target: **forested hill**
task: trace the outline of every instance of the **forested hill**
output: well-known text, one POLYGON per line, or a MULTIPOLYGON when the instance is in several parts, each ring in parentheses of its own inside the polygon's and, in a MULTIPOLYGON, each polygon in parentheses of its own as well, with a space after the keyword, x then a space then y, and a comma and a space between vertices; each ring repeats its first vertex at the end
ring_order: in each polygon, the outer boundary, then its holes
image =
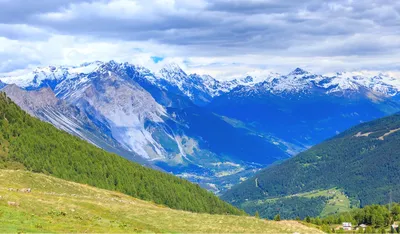
POLYGON ((116 190, 135 197, 171 207, 171 208, 197 212, 225 214, 243 214, 243 212, 224 202, 209 192, 187 181, 169 174, 147 168, 100 149, 84 141, 57 129, 48 123, 44 123, 24 112, 8 98, 4 93, 0 93, 0 168, 23 169, 52 175, 64 179, 111 190, 116 190))
POLYGON ((361 206, 378 203, 388 203, 390 190, 394 201, 400 201, 400 113, 391 116, 358 125, 286 161, 281 164, 268 167, 257 174, 252 178, 233 188, 223 195, 223 199, 243 208, 245 202, 269 199, 318 190, 337 188, 342 190, 350 199, 355 206, 361 206))

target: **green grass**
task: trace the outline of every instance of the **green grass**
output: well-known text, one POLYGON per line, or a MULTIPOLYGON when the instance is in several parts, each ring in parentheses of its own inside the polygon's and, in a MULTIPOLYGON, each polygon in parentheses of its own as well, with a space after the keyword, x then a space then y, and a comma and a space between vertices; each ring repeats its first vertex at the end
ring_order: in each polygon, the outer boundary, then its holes
POLYGON ((100 189, 93 187, 63 180, 54 177, 24 171, 0 170, 0 232, 115 232, 162 232, 185 233, 189 232, 212 233, 226 233, 230 232, 251 233, 291 233, 295 232, 306 233, 315 233, 320 231, 312 227, 308 227, 294 221, 283 221, 277 222, 264 220, 246 216, 217 215, 201 214, 175 210, 131 197, 121 193, 100 189), (32 188, 32 193, 26 193, 8 190, 12 189, 32 188), (18 202, 19 206, 9 206, 7 201, 18 202))
POLYGON ((296 217, 305 218, 306 216, 317 217, 324 217, 338 213, 350 211, 350 199, 339 189, 333 188, 335 189, 323 190, 318 190, 281 197, 270 198, 262 200, 252 200, 242 203, 239 207, 246 210, 252 215, 255 211, 259 211, 262 217, 266 217, 272 219, 278 212, 282 217, 292 219, 296 217))
POLYGON ((329 199, 326 204, 320 216, 323 217, 337 213, 346 212, 351 210, 350 206, 350 202, 349 198, 339 189, 335 188, 334 189, 324 190, 318 190, 306 193, 302 193, 293 195, 287 197, 299 196, 297 197, 313 198, 322 196, 325 197, 332 197, 333 195, 333 198, 329 199))
POLYGON ((351 210, 350 205, 350 201, 348 197, 344 195, 341 191, 338 191, 334 197, 334 198, 329 200, 321 214, 321 217, 325 217, 329 215, 331 215, 337 213, 347 212, 351 210))

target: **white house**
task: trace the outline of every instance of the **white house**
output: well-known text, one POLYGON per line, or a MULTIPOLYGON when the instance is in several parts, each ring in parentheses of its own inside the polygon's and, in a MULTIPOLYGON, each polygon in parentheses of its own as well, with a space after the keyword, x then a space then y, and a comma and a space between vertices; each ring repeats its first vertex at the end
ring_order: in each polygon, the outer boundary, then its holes
POLYGON ((366 224, 361 224, 355 229, 358 230, 360 229, 365 230, 367 226, 366 224))
POLYGON ((342 225, 343 230, 347 230, 348 231, 352 230, 352 224, 349 222, 343 222, 342 225))

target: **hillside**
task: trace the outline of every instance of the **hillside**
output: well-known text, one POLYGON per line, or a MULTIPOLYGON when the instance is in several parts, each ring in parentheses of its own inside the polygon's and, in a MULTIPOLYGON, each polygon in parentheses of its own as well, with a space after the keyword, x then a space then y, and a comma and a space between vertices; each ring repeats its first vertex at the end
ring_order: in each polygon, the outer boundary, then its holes
POLYGON ((44 123, 24 112, 3 93, 0 93, 0 168, 23 169, 53 175, 57 177, 106 189, 119 191, 126 194, 145 200, 153 201, 158 204, 163 204, 172 208, 197 212, 228 214, 243 214, 239 210, 224 202, 209 192, 187 181, 168 174, 147 168, 123 158, 100 149, 78 138, 57 129, 48 123, 44 123))
POLYGON ((6 170, 0 170, 0 224, 0 232, 97 232, 117 232, 121 233, 132 232, 153 232, 186 233, 190 232, 207 233, 215 232, 222 233, 236 232, 245 233, 318 233, 318 229, 312 229, 294 221, 282 221, 278 222, 261 220, 252 217, 221 215, 200 214, 174 210, 152 203, 133 198, 123 194, 63 180, 41 174, 20 171, 6 170), (20 192, 24 188, 32 188, 30 193, 20 192), (8 205, 8 202, 17 202, 18 206, 8 205))
MULTIPOLYGON (((235 187, 223 195, 223 199, 248 211, 258 210, 264 216, 272 215, 262 204, 267 200, 274 198, 281 201, 287 196, 319 190, 338 188, 350 199, 351 203, 350 207, 362 207, 369 204, 384 204, 389 202, 389 193, 394 201, 400 201, 400 173, 399 169, 400 165, 400 113, 390 116, 356 126, 278 165, 271 166, 263 170, 250 179, 235 187), (247 204, 252 204, 250 208, 247 204)), ((285 207, 294 210, 300 206, 306 207, 317 198, 308 198, 301 204, 289 205, 285 207)), ((321 213, 325 207, 321 206, 317 213, 321 213)), ((279 209, 274 211, 279 214, 279 209)), ((293 217, 293 213, 287 217, 293 217)))

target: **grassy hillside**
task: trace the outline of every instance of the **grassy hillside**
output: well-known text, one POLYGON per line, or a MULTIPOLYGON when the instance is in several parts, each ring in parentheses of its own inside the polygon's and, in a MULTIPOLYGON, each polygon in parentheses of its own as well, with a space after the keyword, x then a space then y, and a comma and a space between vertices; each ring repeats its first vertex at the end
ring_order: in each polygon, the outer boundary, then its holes
POLYGON ((341 189, 351 201, 353 208, 370 204, 384 204, 389 202, 389 193, 391 192, 394 201, 400 201, 400 157, 400 114, 387 117, 356 126, 331 139, 324 142, 278 165, 271 166, 263 170, 254 177, 235 187, 224 195, 224 199, 240 207, 247 201, 256 201, 274 198, 278 199, 295 194, 310 192, 316 190, 325 190, 335 188, 341 189))
POLYGON ((245 209, 248 213, 253 214, 256 212, 269 219, 273 219, 275 215, 279 213, 283 217, 290 219, 300 218, 303 219, 308 216, 315 217, 319 216, 324 217, 334 214, 350 211, 350 201, 347 196, 337 189, 331 189, 329 190, 318 190, 310 192, 297 194, 276 198, 269 198, 262 200, 252 200, 246 201, 240 204, 240 208, 245 209))
POLYGON ((187 181, 165 173, 146 168, 123 158, 100 149, 86 142, 57 129, 51 125, 40 121, 24 112, 1 92, 0 97, 0 168, 18 169, 25 169, 35 172, 50 174, 63 179, 91 185, 101 188, 118 191, 145 200, 153 201, 158 204, 163 204, 172 208, 197 212, 216 213, 243 214, 243 212, 224 202, 209 192, 187 181))
POLYGON ((206 233, 216 232, 221 233, 235 232, 244 233, 318 233, 319 230, 307 227, 295 221, 267 221, 245 216, 215 215, 194 213, 174 210, 163 206, 133 198, 123 194, 63 180, 48 176, 24 171, 0 170, 0 232, 121 232, 181 232, 185 233, 189 232, 206 233), (32 188, 31 193, 20 192, 24 188, 32 188), (16 202, 19 206, 10 206, 7 202, 16 202))

